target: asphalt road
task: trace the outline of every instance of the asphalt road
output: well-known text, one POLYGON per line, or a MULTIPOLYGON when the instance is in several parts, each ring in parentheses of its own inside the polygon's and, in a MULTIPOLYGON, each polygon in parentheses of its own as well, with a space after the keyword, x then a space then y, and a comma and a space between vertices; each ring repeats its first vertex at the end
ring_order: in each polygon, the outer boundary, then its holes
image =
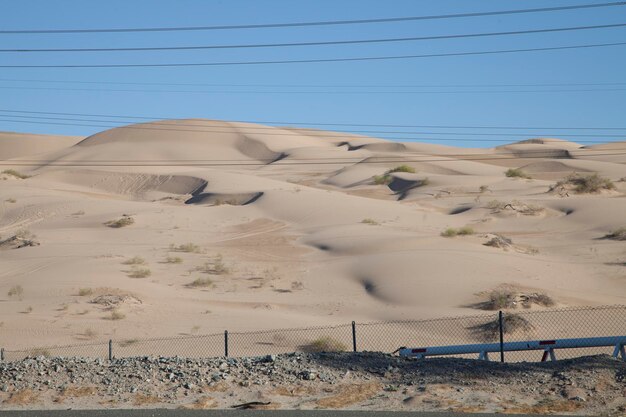
MULTIPOLYGON (((0 411, 0 416, 5 417, 201 417, 309 417, 468 417, 468 414, 441 412, 432 413, 422 412, 395 412, 361 411, 313 410, 302 411, 296 410, 261 411, 257 410, 200 410, 144 409, 142 410, 59 410, 51 411, 47 410, 41 411, 0 411)), ((497 414, 471 414, 471 417, 495 417, 497 414)), ((523 417, 531 415, 519 415, 516 417, 523 417)))

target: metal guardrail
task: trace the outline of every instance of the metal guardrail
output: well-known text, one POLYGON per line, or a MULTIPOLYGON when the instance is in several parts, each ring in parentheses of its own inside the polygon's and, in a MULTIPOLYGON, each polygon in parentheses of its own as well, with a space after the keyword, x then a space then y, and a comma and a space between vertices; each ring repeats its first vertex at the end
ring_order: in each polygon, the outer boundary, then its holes
POLYGON ((555 349, 564 349, 614 346, 614 350, 612 356, 616 358, 621 356, 622 360, 626 361, 626 336, 609 337, 575 338, 567 339, 543 340, 498 343, 474 344, 416 348, 402 348, 398 351, 400 356, 413 357, 420 359, 429 356, 438 356, 468 354, 479 354, 479 359, 489 361, 488 353, 495 353, 499 352, 502 356, 504 352, 516 351, 543 350, 542 362, 548 359, 552 360, 556 360, 555 349))

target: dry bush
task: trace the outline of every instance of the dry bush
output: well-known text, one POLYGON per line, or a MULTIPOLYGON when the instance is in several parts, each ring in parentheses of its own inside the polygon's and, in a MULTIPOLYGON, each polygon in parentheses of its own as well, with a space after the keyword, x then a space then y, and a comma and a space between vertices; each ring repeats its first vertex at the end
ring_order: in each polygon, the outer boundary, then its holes
POLYGON ((18 201, 14 198, 9 198, 4 201, 6 202, 11 203, 15 203, 18 201))
POLYGON ((53 400, 56 403, 63 403, 66 399, 71 398, 78 398, 97 395, 99 389, 95 387, 84 386, 86 387, 68 387, 64 389, 60 392, 60 395, 53 400))
POLYGON ((90 288, 80 288, 78 292, 78 295, 81 296, 90 296, 93 294, 93 290, 90 288))
POLYGON ((481 185, 479 188, 479 192, 482 193, 484 193, 490 191, 488 186, 486 185, 481 185))
POLYGON ((213 281, 209 278, 198 278, 193 281, 189 283, 185 286, 195 288, 202 288, 213 287, 214 285, 213 281))
POLYGON ((220 254, 215 255, 210 261, 204 263, 204 265, 195 268, 195 271, 199 271, 205 273, 216 275, 221 275, 230 273, 230 269, 224 264, 222 255, 220 254))
POLYGON ((530 308, 534 304, 539 305, 545 307, 551 307, 556 304, 554 300, 548 295, 543 293, 534 293, 530 294, 521 295, 520 297, 522 305, 526 308, 530 308))
POLYGON ((45 348, 32 348, 27 351, 27 356, 30 357, 38 357, 42 356, 47 357, 51 357, 52 355, 49 349, 45 348))
MULTIPOLYGON (((508 335, 521 332, 528 332, 533 330, 534 326, 527 320, 518 314, 508 313, 503 315, 503 334, 508 334, 508 335)), ((495 320, 469 327, 475 337, 481 340, 488 341, 498 340, 501 326, 497 317, 495 320)))
POLYGON ((370 399, 381 390, 381 385, 376 382, 371 382, 369 383, 344 385, 339 387, 337 391, 334 395, 317 400, 316 403, 320 408, 342 408, 350 405, 359 403, 370 399))
POLYGON ((172 264, 181 264, 183 261, 184 260, 180 257, 174 256, 169 256, 165 259, 165 263, 172 264))
POLYGON ((4 401, 3 404, 14 405, 31 405, 38 401, 39 397, 39 394, 30 389, 22 389, 11 394, 9 398, 4 401))
POLYGON ((516 304, 516 294, 512 290, 506 289, 497 289, 499 290, 494 290, 489 293, 488 300, 485 305, 485 308, 489 310, 498 310, 505 309, 514 308, 516 304))
POLYGON ((87 328, 82 334, 82 336, 91 339, 95 338, 97 336, 97 332, 93 329, 91 328, 87 328))
POLYGON ((440 236, 447 237, 451 237, 468 235, 472 235, 476 232, 472 228, 468 226, 467 226, 462 227, 457 229, 455 228, 449 228, 442 232, 440 236))
POLYGON ((122 218, 115 220, 113 220, 103 223, 107 226, 113 228, 120 228, 128 226, 134 224, 134 220, 132 217, 128 216, 123 216, 122 218))
POLYGON ((10 288, 7 294, 10 297, 16 297, 20 299, 20 301, 23 297, 24 291, 22 286, 20 285, 15 285, 10 288))
POLYGON ((195 409, 199 410, 204 409, 208 409, 217 408, 218 404, 217 400, 209 396, 202 396, 197 399, 194 403, 186 405, 181 406, 180 408, 185 409, 195 409))
POLYGON ((21 313, 25 314, 29 314, 33 311, 33 307, 31 306, 29 306, 21 313))
POLYGON ((121 347, 126 347, 131 346, 139 342, 139 340, 137 339, 127 339, 125 340, 119 341, 118 344, 121 347))
POLYGON ((130 258, 122 262, 122 264, 127 265, 143 265, 147 262, 143 258, 138 256, 134 256, 133 258, 130 258))
POLYGON ((145 278, 151 276, 151 270, 147 268, 144 268, 134 267, 128 272, 127 276, 131 278, 145 278))
POLYGON ((617 229, 610 233, 604 236, 604 239, 607 239, 621 241, 625 241, 626 239, 626 227, 622 227, 622 228, 617 229))
POLYGON ((531 179, 532 177, 520 169, 518 168, 511 168, 506 171, 505 174, 506 177, 517 178, 531 179))
POLYGON ((120 311, 115 309, 111 311, 110 315, 106 316, 105 319, 115 321, 124 319, 126 317, 124 313, 120 312, 120 311))
POLYGON ((319 352, 342 352, 347 350, 347 346, 341 342, 329 336, 323 336, 305 345, 299 346, 302 351, 310 353, 319 352))
POLYGON ((8 169, 3 171, 2 170, 2 174, 10 175, 17 178, 22 179, 26 179, 31 177, 28 175, 23 174, 16 170, 12 169, 8 169))
POLYGON ((134 395, 133 401, 133 405, 138 406, 154 404, 161 403, 162 401, 161 399, 156 396, 138 393, 134 395))
POLYGON ((304 288, 304 284, 300 281, 292 281, 291 284, 291 290, 294 291, 299 290, 303 290, 304 288))
POLYGON ((169 249, 171 251, 175 252, 196 253, 200 253, 201 251, 201 247, 193 243, 187 243, 185 244, 176 245, 174 244, 170 244, 169 249))
POLYGON ((378 225, 381 224, 377 221, 371 218, 365 218, 360 222, 362 223, 370 225, 378 225))
POLYGON ((493 247, 504 249, 506 251, 510 248, 512 247, 513 243, 511 239, 501 235, 495 235, 495 236, 485 243, 482 245, 493 247))
POLYGON ((615 186, 611 180, 600 176, 596 173, 589 175, 572 174, 565 179, 558 182, 550 188, 550 191, 567 188, 572 188, 577 193, 596 193, 605 190, 611 190, 615 189, 615 186))

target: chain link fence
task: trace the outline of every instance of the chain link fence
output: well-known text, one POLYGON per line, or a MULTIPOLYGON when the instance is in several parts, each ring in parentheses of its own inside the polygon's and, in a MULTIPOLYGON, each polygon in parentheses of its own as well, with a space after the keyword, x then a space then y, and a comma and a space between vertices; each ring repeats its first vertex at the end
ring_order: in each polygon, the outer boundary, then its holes
MULTIPOLYGON (((335 326, 225 333, 167 338, 112 340, 94 343, 12 350, 8 346, 2 350, 1 360, 11 361, 34 356, 86 357, 97 358, 148 356, 212 357, 227 356, 235 357, 248 356, 259 356, 292 352, 343 351, 373 351, 391 353, 402 347, 416 348, 500 342, 500 326, 499 311, 480 315, 424 320, 379 322, 375 323, 352 323, 335 326)), ((600 307, 533 311, 518 311, 504 312, 502 317, 503 342, 611 336, 626 336, 626 306, 604 306, 600 307)), ((612 347, 561 349, 556 351, 557 358, 561 358, 612 353, 612 347)), ((542 356, 542 351, 506 352, 505 358, 507 362, 540 361, 542 356)), ((454 357, 477 358, 475 354, 462 354, 454 357)))

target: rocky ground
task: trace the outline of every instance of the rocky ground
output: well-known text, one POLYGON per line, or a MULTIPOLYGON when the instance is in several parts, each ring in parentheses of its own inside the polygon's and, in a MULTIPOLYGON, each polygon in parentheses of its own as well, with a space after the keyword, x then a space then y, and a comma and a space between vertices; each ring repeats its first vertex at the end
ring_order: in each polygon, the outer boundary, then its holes
POLYGON ((626 415, 626 362, 606 356, 597 356, 543 363, 515 363, 507 364, 450 358, 419 360, 411 360, 380 353, 296 353, 284 355, 250 358, 221 358, 199 359, 147 357, 143 358, 122 358, 113 360, 39 357, 0 364, 0 409, 137 408, 229 408, 233 407, 310 409, 323 408, 376 410, 398 410, 567 414, 626 415))

